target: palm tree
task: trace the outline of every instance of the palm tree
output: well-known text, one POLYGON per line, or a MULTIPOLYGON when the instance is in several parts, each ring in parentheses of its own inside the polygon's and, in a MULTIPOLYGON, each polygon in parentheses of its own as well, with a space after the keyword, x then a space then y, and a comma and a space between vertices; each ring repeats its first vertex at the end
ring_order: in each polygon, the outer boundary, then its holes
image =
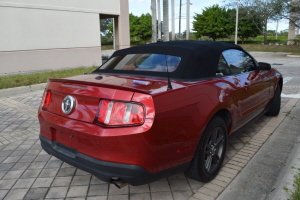
POLYGON ((171 13, 172 17, 172 40, 175 40, 175 9, 174 0, 171 0, 171 11, 172 15, 171 13))
POLYGON ((168 4, 168 0, 163 0, 163 20, 164 36, 164 41, 169 41, 169 14, 168 10, 169 8, 168 4))
POLYGON ((151 4, 152 16, 152 42, 156 42, 157 40, 157 33, 156 18, 156 0, 151 0, 151 4))
POLYGON ((157 4, 158 12, 157 10, 158 14, 158 25, 160 26, 158 30, 158 39, 161 39, 162 28, 161 25, 161 14, 160 7, 161 3, 160 5, 160 0, 157 0, 157 4))

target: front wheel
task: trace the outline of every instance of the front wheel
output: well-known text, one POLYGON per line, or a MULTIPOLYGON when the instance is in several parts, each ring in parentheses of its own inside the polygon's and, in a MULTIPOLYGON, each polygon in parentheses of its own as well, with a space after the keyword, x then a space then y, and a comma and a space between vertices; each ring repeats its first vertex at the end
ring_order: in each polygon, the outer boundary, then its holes
POLYGON ((227 144, 227 128, 225 123, 223 119, 219 116, 215 116, 209 123, 206 128, 202 136, 198 147, 189 169, 185 172, 187 176, 193 179, 204 182, 208 182, 215 178, 219 171, 222 165, 225 155, 227 144))
POLYGON ((278 115, 280 111, 281 101, 281 92, 280 87, 281 86, 277 85, 273 99, 271 101, 271 105, 267 113, 266 114, 266 115, 271 116, 276 116, 278 115))

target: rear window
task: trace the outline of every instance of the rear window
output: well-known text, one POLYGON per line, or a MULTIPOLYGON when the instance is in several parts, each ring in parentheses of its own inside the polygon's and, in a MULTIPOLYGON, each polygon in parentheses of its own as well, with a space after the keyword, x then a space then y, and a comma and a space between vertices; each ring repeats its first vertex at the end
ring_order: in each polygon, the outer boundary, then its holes
POLYGON ((160 54, 130 54, 122 56, 117 56, 110 59, 98 69, 122 70, 143 71, 168 72, 166 71, 172 72, 176 70, 181 60, 181 58, 177 56, 166 55, 160 54))

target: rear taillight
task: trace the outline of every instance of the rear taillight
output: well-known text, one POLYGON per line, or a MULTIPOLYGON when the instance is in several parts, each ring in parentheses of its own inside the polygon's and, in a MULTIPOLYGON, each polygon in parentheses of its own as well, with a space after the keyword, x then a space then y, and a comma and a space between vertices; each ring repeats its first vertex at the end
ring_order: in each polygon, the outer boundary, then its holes
POLYGON ((95 123, 100 124, 106 126, 130 126, 143 124, 145 120, 145 109, 143 105, 143 104, 132 102, 127 102, 108 100, 101 100, 99 104, 98 112, 95 119, 95 123))
POLYGON ((47 109, 51 102, 52 96, 52 94, 50 90, 47 90, 44 94, 43 100, 42 103, 42 108, 43 110, 47 110, 47 109))

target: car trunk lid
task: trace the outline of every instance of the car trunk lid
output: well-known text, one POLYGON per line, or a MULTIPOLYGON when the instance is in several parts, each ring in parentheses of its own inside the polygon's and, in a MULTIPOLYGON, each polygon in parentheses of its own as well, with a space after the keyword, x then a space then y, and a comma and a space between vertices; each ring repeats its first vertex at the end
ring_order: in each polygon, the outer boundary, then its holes
MULTIPOLYGON (((108 99, 126 101, 131 101, 132 97, 135 92, 147 94, 153 94, 167 91, 167 80, 163 79, 159 79, 138 77, 111 75, 88 74, 86 75, 82 75, 61 79, 49 79, 49 83, 46 89, 51 91, 52 95, 51 103, 50 103, 46 111, 69 118, 90 123, 93 123, 98 109, 100 99, 108 99), (68 114, 64 114, 62 110, 62 106, 64 98, 69 95, 75 99, 74 109, 68 114)), ((179 85, 174 83, 174 85, 179 85)))
POLYGON ((50 90, 52 95, 51 102, 48 107, 46 111, 69 118, 90 123, 93 123, 98 109, 100 99, 116 99, 124 101, 130 101, 134 92, 130 91, 122 90, 114 88, 104 87, 86 84, 83 82, 75 81, 57 80, 59 79, 52 80, 50 78, 50 82, 46 90, 50 90), (64 98, 70 95, 75 99, 74 108, 69 114, 65 114, 62 109, 63 103, 64 98))

